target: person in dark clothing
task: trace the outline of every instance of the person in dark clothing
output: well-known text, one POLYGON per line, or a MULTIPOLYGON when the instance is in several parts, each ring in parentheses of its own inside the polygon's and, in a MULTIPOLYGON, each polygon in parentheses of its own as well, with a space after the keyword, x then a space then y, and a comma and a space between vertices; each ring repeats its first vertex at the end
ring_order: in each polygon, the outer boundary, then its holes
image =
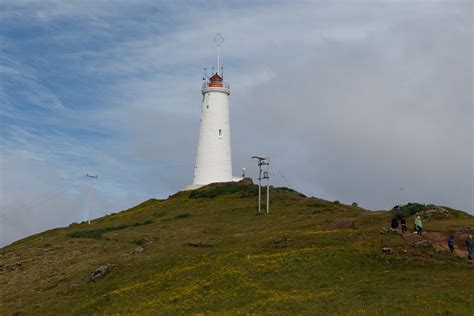
POLYGON ((391 228, 392 232, 398 232, 398 220, 396 216, 392 218, 391 223, 391 228))
POLYGON ((404 234, 407 230, 407 225, 406 220, 403 216, 401 219, 401 221, 402 233, 404 234))
POLYGON ((448 246, 451 252, 454 252, 454 238, 452 234, 450 234, 448 238, 448 246))
POLYGON ((468 260, 472 261, 473 259, 474 250, 474 246, 472 236, 471 234, 468 239, 465 241, 466 247, 467 253, 468 251, 468 260))

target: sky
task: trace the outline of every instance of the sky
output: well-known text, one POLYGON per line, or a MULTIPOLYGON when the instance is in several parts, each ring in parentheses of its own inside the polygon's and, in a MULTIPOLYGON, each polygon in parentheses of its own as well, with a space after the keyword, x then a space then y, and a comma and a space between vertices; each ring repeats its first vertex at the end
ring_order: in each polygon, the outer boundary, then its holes
POLYGON ((444 205, 474 213, 473 74, 473 5, 471 1, 238 1, 0 0, 0 246, 43 230, 88 220, 88 195, 92 192, 92 216, 96 217, 126 209, 149 198, 164 198, 191 184, 198 136, 203 68, 216 66, 216 49, 211 39, 219 32, 226 38, 220 49, 225 79, 231 86, 231 131, 234 175, 240 175, 243 166, 255 180, 258 170, 252 155, 271 156, 273 185, 291 187, 305 194, 349 204, 353 202, 372 210, 389 209, 400 203, 414 202, 444 205), (98 179, 88 179, 85 174, 98 175, 98 179))

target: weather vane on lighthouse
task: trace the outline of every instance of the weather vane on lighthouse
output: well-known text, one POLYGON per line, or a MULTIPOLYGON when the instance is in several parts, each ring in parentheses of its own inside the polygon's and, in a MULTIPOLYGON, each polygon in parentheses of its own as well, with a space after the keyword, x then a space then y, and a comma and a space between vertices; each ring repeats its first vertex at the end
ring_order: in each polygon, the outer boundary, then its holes
POLYGON ((209 79, 205 73, 203 86, 201 91, 203 96, 202 102, 199 135, 193 181, 192 185, 186 187, 185 189, 194 189, 212 183, 238 181, 243 178, 232 176, 231 144, 230 139, 229 100, 230 88, 228 84, 224 82, 223 73, 220 67, 220 47, 224 41, 224 37, 219 33, 212 39, 217 48, 217 71, 212 73, 209 79))

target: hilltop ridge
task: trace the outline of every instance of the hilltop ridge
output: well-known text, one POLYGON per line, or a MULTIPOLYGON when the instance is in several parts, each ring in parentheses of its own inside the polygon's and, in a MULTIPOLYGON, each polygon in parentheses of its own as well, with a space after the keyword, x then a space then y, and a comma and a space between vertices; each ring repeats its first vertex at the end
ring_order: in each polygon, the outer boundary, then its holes
POLYGON ((256 186, 250 183, 222 183, 209 185, 194 191, 179 192, 166 199, 150 199, 132 208, 93 220, 90 226, 83 223, 55 229, 31 236, 0 249, 0 315, 21 314, 124 314, 227 313, 310 314, 319 313, 348 314, 401 313, 400 306, 420 314, 447 313, 470 315, 474 309, 472 282, 466 276, 474 272, 463 257, 462 240, 474 227, 474 216, 443 206, 412 204, 404 206, 407 210, 420 209, 406 213, 409 224, 417 213, 425 214, 425 234, 421 236, 410 234, 402 235, 389 232, 388 227, 393 211, 371 211, 358 207, 306 196, 289 188, 271 188, 272 203, 269 215, 256 215, 256 186), (448 233, 454 233, 457 244, 457 255, 447 252, 443 243, 448 233), (430 241, 420 248, 416 243, 430 241))

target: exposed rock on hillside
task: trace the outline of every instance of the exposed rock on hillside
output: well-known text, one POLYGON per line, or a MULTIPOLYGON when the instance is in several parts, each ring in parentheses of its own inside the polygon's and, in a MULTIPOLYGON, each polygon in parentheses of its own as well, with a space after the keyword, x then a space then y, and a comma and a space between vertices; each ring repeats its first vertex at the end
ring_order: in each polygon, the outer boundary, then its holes
POLYGON ((250 178, 247 177, 239 181, 240 184, 245 185, 253 185, 253 180, 250 178))
POLYGON ((18 261, 19 262, 17 262, 10 264, 0 265, 0 271, 12 271, 17 269, 21 267, 22 265, 22 263, 18 261))
POLYGON ((413 247, 420 248, 432 248, 433 246, 431 240, 425 240, 417 242, 416 242, 412 244, 413 247))
POLYGON ((459 233, 464 234, 474 234, 474 227, 468 226, 464 227, 463 227, 458 230, 459 233))
POLYGON ((112 270, 115 265, 116 264, 107 263, 107 264, 100 266, 92 273, 89 279, 91 282, 95 282, 100 279, 112 270))
POLYGON ((432 207, 428 209, 421 212, 422 216, 427 219, 435 218, 437 219, 449 217, 449 211, 441 207, 432 207))

